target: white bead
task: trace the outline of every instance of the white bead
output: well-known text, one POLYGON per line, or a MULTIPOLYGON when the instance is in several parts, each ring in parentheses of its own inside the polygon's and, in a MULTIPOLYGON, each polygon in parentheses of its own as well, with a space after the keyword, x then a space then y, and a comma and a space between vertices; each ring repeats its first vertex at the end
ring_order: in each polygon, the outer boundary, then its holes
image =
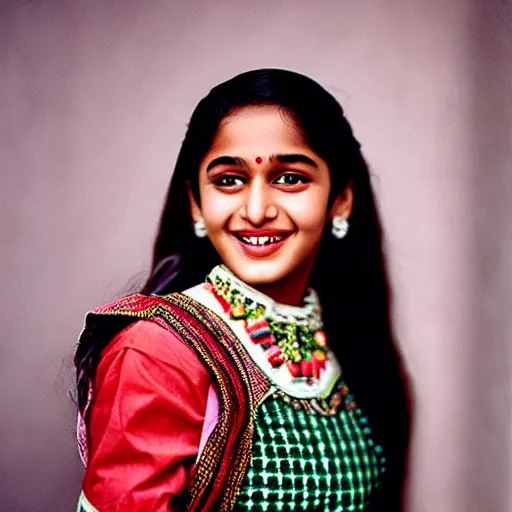
POLYGON ((202 217, 196 222, 195 222, 193 226, 195 235, 199 238, 205 238, 207 234, 205 222, 203 218, 202 217))
POLYGON ((347 220, 341 215, 335 215, 332 220, 332 233, 334 237, 340 239, 346 236, 349 228, 349 224, 347 220))

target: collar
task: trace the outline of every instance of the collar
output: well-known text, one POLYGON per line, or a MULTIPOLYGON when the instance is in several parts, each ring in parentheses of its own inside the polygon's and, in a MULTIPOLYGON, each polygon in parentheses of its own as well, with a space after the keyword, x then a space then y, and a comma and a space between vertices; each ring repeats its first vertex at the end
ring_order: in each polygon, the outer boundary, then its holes
POLYGON ((292 306, 276 302, 272 298, 250 286, 243 281, 224 265, 218 265, 212 269, 206 278, 207 282, 211 282, 224 298, 230 303, 237 302, 251 307, 251 309, 264 308, 266 318, 278 322, 285 322, 305 326, 313 332, 321 330, 323 326, 321 305, 317 294, 312 288, 308 288, 302 302, 303 306, 292 306))

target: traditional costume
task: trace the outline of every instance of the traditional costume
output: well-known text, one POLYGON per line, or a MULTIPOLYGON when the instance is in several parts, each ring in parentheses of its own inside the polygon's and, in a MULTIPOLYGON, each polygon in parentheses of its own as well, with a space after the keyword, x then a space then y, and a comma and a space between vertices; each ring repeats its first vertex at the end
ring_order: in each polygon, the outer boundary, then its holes
POLYGON ((133 295, 94 310, 87 315, 79 346, 83 349, 96 342, 105 345, 85 407, 79 413, 78 437, 80 453, 87 469, 78 507, 79 512, 182 510, 206 511, 210 510, 363 511, 369 505, 386 469, 385 456, 373 437, 370 425, 344 382, 340 366, 326 343, 318 299, 314 291, 309 289, 301 307, 281 305, 242 282, 222 264, 210 272, 205 282, 182 293, 159 296, 133 295))

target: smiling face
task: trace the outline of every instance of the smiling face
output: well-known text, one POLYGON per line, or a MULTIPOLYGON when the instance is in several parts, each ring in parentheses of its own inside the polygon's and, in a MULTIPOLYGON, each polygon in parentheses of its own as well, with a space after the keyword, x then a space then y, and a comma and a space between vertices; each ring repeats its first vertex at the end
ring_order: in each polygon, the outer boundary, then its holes
POLYGON ((352 197, 350 193, 338 198, 329 212, 328 201, 331 180, 327 163, 309 147, 289 116, 276 106, 251 106, 225 118, 219 126, 211 147, 201 163, 199 171, 200 208, 191 196, 192 217, 196 220, 202 215, 206 225, 208 237, 226 266, 248 284, 268 294, 280 302, 297 303, 301 298, 314 262, 326 222, 335 214, 349 215, 352 197))

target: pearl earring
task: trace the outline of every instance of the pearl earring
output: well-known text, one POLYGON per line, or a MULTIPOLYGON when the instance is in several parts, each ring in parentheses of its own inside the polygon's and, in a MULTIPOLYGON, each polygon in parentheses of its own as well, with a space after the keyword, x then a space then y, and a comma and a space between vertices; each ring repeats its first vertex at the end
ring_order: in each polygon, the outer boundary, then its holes
POLYGON ((205 222, 202 216, 200 219, 196 222, 195 222, 193 226, 195 235, 199 238, 205 238, 207 234, 205 222))
POLYGON ((349 224, 347 220, 341 215, 335 215, 332 220, 332 233, 335 238, 340 239, 345 237, 347 233, 349 228, 349 224))

